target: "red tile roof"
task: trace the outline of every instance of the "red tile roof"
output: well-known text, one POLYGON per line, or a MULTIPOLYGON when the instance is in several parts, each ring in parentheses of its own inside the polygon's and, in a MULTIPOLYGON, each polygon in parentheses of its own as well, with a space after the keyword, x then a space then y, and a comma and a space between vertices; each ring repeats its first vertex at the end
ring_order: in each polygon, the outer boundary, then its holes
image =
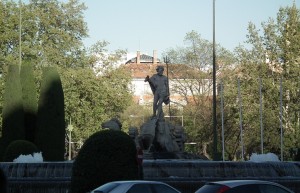
POLYGON ((156 73, 156 67, 161 64, 146 63, 142 63, 138 64, 134 63, 129 63, 124 65, 124 68, 131 72, 131 77, 134 78, 144 78, 148 75, 150 76, 156 73))

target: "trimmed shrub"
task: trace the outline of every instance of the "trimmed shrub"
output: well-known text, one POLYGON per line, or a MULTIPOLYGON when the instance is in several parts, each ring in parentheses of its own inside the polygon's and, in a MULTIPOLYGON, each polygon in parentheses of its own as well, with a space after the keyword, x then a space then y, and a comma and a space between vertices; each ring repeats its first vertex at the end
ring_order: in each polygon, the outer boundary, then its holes
POLYGON ((88 138, 80 150, 73 164, 71 182, 71 193, 79 193, 88 192, 99 186, 111 181, 120 180, 133 180, 138 179, 138 167, 136 159, 136 147, 134 141, 125 132, 106 129, 93 134, 93 135, 88 138))
POLYGON ((3 138, 1 136, 0 141, 0 162, 3 161, 3 156, 5 152, 6 148, 6 146, 3 138))
MULTIPOLYGON (((24 122, 24 116, 22 96, 22 91, 20 82, 19 69, 19 65, 9 65, 8 69, 8 73, 6 75, 5 87, 4 92, 4 99, 2 113, 2 134, 4 149, 9 145, 12 141, 17 140, 25 139, 24 122)), ((4 152, 0 152, 2 157, 4 152)))
POLYGON ((34 139, 36 127, 37 106, 37 91, 34 79, 33 68, 33 67, 30 63, 26 62, 25 61, 22 65, 20 73, 20 77, 22 89, 23 104, 24 112, 24 119, 25 135, 25 139, 29 141, 34 143, 34 139))
POLYGON ((19 157, 21 154, 24 155, 33 155, 33 153, 39 152, 39 150, 36 145, 29 141, 23 140, 16 140, 12 142, 11 142, 6 149, 3 160, 6 162, 11 162, 15 159, 19 157))
POLYGON ((45 161, 64 161, 65 145, 65 127, 64 104, 64 95, 61 82, 60 77, 55 67, 44 67, 43 71, 41 84, 40 95, 38 103, 37 124, 37 128, 35 138, 35 143, 43 153, 43 157, 45 161))
POLYGON ((2 193, 6 193, 8 188, 7 189, 8 185, 7 178, 3 170, 0 168, 0 192, 2 193))

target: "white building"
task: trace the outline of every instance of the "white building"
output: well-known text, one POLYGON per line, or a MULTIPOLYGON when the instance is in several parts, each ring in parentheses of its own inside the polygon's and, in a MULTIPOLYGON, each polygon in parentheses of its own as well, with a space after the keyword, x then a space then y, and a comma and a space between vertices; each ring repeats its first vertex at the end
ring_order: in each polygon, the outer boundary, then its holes
MULTIPOLYGON (((153 50, 153 56, 142 54, 138 51, 136 57, 131 58, 123 65, 131 72, 132 80, 131 88, 134 95, 134 101, 138 104, 144 105, 151 104, 152 106, 153 99, 153 95, 149 83, 144 81, 146 76, 151 76, 156 73, 156 68, 159 64, 165 67, 164 75, 167 75, 166 68, 166 64, 160 62, 160 61, 157 57, 157 52, 153 50)), ((195 81, 191 79, 181 79, 180 76, 174 78, 174 74, 170 73, 169 80, 170 94, 171 104, 183 106, 186 105, 186 99, 183 98, 181 94, 172 91, 176 84, 186 84, 187 86, 194 85, 195 89, 202 93, 211 93, 212 96, 212 83, 211 79, 202 79, 203 83, 199 85, 198 83, 191 83, 195 81), (196 86, 201 87, 196 89, 196 86)), ((182 67, 182 66, 171 64, 169 68, 173 69, 178 67, 182 67)), ((192 95, 191 91, 187 91, 186 95, 190 96, 192 95)), ((193 68, 192 71, 196 72, 193 68)), ((183 68, 186 69, 185 65, 183 68)))

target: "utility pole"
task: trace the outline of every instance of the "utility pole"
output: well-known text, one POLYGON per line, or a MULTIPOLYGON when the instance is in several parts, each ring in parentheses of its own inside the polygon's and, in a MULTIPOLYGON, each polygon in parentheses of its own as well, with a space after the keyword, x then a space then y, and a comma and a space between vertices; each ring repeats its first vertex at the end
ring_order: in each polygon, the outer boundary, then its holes
POLYGON ((22 53, 21 55, 22 47, 21 49, 22 41, 21 37, 22 29, 22 5, 21 0, 19 0, 19 72, 21 68, 22 58, 22 53))
POLYGON ((213 160, 217 161, 216 160, 218 159, 217 148, 217 124, 216 107, 216 62, 215 45, 215 0, 213 0, 213 160))

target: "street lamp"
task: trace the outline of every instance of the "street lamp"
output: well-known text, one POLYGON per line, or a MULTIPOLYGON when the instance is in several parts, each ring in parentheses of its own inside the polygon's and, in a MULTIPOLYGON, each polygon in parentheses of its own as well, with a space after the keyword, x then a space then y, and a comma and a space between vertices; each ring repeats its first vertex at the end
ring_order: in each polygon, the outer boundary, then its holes
POLYGON ((22 4, 21 0, 19 0, 19 68, 21 68, 22 60, 22 41, 21 37, 22 31, 22 4))
POLYGON ((218 159, 217 150, 217 124, 216 107, 216 62, 215 45, 215 0, 213 0, 213 160, 217 160, 218 159))
POLYGON ((69 146, 68 150, 69 150, 68 160, 71 160, 72 159, 71 154, 71 144, 72 146, 71 142, 72 144, 71 139, 72 141, 71 134, 72 130, 73 132, 73 127, 71 123, 70 123, 67 128, 68 133, 69 131, 69 137, 68 135, 69 139, 69 146))

